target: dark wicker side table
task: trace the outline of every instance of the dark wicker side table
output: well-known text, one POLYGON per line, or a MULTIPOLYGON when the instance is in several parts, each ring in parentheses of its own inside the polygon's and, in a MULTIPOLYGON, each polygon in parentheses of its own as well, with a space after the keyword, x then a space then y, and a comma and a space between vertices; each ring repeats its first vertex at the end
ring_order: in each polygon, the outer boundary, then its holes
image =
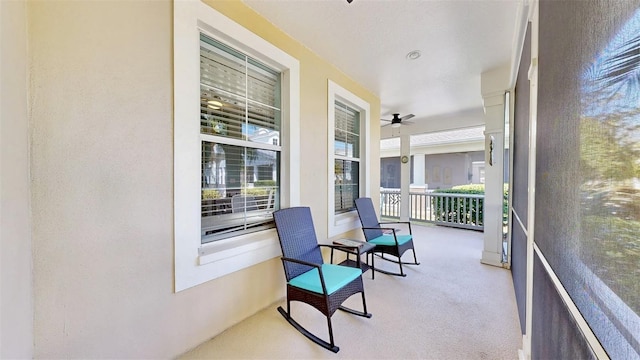
POLYGON ((363 241, 352 239, 338 239, 333 241, 333 244, 337 246, 331 249, 331 263, 333 263, 333 258, 334 250, 339 250, 347 253, 347 258, 338 265, 342 265, 362 268, 363 273, 372 268, 372 279, 374 276, 373 274, 374 270, 374 257, 371 251, 375 248, 375 244, 363 241), (361 260, 361 255, 365 253, 366 259, 364 263, 361 260), (372 254, 371 259, 371 263, 369 266, 369 254, 372 254), (350 259, 350 255, 355 255, 355 260, 350 259))

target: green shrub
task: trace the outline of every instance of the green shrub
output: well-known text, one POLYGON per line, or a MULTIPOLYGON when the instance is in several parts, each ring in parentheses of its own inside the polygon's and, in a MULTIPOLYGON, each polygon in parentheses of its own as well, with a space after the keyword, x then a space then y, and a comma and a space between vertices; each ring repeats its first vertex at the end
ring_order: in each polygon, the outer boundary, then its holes
MULTIPOLYGON (((485 184, 470 184, 466 185, 455 186, 449 189, 441 189, 433 192, 432 205, 437 221, 456 222, 473 225, 483 226, 484 222, 484 198, 477 201, 470 201, 469 199, 443 196, 436 196, 439 194, 456 194, 479 195, 484 195, 485 191, 485 184)), ((503 201, 503 223, 508 222, 508 184, 504 184, 503 201)))
POLYGON ((252 188, 246 188, 242 189, 241 193, 245 195, 260 196, 264 196, 268 195, 271 188, 267 187, 256 187, 252 188))
POLYGON ((259 180, 254 182, 254 187, 250 188, 246 188, 242 189, 241 193, 245 195, 262 196, 268 196, 269 192, 275 190, 276 186, 276 181, 272 180, 259 180))
POLYGON ((276 181, 274 180, 257 180, 259 181, 255 181, 254 186, 257 187, 275 187, 276 185, 276 181))
POLYGON ((484 194, 484 184, 473 184, 469 185, 457 186, 450 189, 443 189, 437 190, 432 193, 432 207, 437 221, 460 223, 481 226, 483 225, 483 207, 484 199, 473 200, 451 196, 447 196, 444 194, 458 194, 479 195, 484 194))
POLYGON ((204 200, 208 200, 217 199, 221 197, 221 194, 218 190, 214 189, 203 189, 201 193, 201 199, 204 200))

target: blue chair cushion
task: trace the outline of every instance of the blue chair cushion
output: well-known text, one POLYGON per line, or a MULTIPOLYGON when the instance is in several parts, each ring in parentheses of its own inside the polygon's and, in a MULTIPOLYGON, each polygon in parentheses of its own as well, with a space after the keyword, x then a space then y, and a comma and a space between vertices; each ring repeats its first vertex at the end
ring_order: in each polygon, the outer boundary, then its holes
MULTIPOLYGON (((331 294, 340 289, 363 274, 361 269, 333 264, 322 264, 321 268, 328 294, 331 294)), ((310 270, 290 280, 289 284, 296 287, 317 293, 323 294, 322 284, 321 283, 317 267, 310 270)))
MULTIPOLYGON (((393 235, 383 235, 378 237, 377 237, 368 241, 369 242, 377 245, 392 246, 396 245, 396 243, 393 235)), ((406 243, 411 240, 412 240, 412 235, 396 235, 398 242, 399 245, 402 245, 406 243)))

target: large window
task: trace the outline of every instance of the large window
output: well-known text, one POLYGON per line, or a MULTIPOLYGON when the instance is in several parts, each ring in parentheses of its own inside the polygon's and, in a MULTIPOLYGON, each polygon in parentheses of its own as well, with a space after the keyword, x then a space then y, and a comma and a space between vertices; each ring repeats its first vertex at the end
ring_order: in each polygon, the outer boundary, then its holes
POLYGON ((280 146, 275 144, 280 144, 281 111, 280 106, 280 73, 238 51, 230 48, 201 33, 200 38, 200 116, 202 216, 201 226, 202 244, 273 227, 272 212, 278 208, 279 198, 280 146))
POLYGON ((281 255, 270 213, 275 209, 299 205, 300 160, 299 140, 300 84, 299 61, 200 1, 176 1, 174 5, 174 206, 175 290, 179 291, 281 255))
POLYGON ((356 228, 360 225, 355 209, 354 200, 362 196, 370 196, 370 162, 369 150, 370 142, 370 107, 369 103, 329 80, 328 89, 328 128, 330 136, 328 146, 329 151, 328 158, 329 192, 328 205, 329 211, 328 232, 331 237, 356 228))
POLYGON ((334 139, 335 171, 334 193, 335 203, 335 213, 341 213, 350 211, 355 208, 354 202, 359 196, 360 143, 360 113, 356 110, 339 101, 335 101, 335 135, 334 139))

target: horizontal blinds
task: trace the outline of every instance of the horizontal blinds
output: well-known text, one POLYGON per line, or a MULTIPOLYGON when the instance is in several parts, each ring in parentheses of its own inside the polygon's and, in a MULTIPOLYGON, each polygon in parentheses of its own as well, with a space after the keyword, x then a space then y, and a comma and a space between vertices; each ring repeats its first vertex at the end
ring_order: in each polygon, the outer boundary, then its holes
POLYGON ((201 138, 201 242, 206 243, 274 227, 272 212, 279 208, 280 140, 281 116, 281 74, 235 50, 201 34, 200 39, 201 54, 200 59, 200 128, 201 138))
POLYGON ((201 196, 202 238, 203 243, 214 241, 246 233, 273 227, 273 221, 271 213, 278 208, 279 190, 278 176, 280 159, 277 151, 252 148, 202 141, 201 166, 201 196))
POLYGON ((200 124, 202 133, 236 139, 273 144, 271 137, 265 140, 264 131, 271 132, 278 137, 277 144, 280 144, 279 136, 281 117, 280 100, 280 74, 271 70, 258 62, 206 36, 201 34, 201 57, 200 61, 201 77, 201 113, 200 124))
POLYGON ((341 160, 335 160, 335 208, 336 212, 342 212, 349 211, 355 208, 354 202, 359 196, 359 163, 355 161, 341 160))
POLYGON ((335 155, 338 156, 353 158, 359 158, 360 135, 360 114, 357 110, 353 109, 338 101, 335 101, 335 137, 334 141, 335 151, 335 155))

